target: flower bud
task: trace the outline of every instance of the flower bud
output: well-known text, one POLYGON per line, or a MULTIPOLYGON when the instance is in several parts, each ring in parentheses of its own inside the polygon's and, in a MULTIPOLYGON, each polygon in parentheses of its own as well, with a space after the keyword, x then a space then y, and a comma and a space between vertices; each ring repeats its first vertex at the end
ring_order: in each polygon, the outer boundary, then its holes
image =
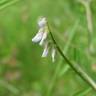
POLYGON ((40 18, 38 22, 38 26, 41 28, 45 26, 47 22, 45 17, 41 18, 40 18))
POLYGON ((52 48, 52 55, 51 53, 52 58, 52 62, 56 62, 55 61, 56 49, 54 48, 52 48))
POLYGON ((48 43, 46 43, 44 47, 44 50, 42 54, 42 57, 46 57, 48 54, 49 50, 48 43))
POLYGON ((44 41, 46 40, 47 36, 48 33, 46 32, 44 32, 41 40, 39 44, 39 45, 43 45, 44 41))
POLYGON ((38 33, 36 34, 34 38, 32 38, 32 42, 35 42, 36 43, 40 41, 41 39, 42 41, 43 34, 43 30, 44 29, 40 28, 38 33))

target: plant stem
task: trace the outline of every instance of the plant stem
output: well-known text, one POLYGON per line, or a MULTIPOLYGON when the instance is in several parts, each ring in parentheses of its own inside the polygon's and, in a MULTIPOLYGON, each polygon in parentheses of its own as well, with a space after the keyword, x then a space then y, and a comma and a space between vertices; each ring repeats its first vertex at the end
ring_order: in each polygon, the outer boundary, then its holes
POLYGON ((74 62, 71 62, 65 55, 57 44, 50 29, 49 26, 48 26, 52 40, 53 40, 53 42, 55 45, 57 49, 60 54, 68 64, 82 79, 86 82, 88 83, 86 84, 89 84, 96 92, 96 84, 88 74, 77 64, 74 64, 74 62))
POLYGON ((12 85, 5 81, 0 79, 0 86, 4 87, 5 88, 11 92, 12 93, 16 95, 19 94, 19 89, 18 89, 12 85))
POLYGON ((16 3, 16 2, 20 0, 13 0, 1 6, 0 7, 0 11, 5 8, 16 3))
MULTIPOLYGON (((66 65, 61 69, 61 66, 62 66, 64 60, 63 59, 62 60, 59 60, 58 64, 56 65, 56 68, 51 80, 52 79, 48 89, 47 95, 48 94, 47 96, 51 96, 49 95, 50 94, 52 95, 52 93, 55 88, 56 84, 58 82, 58 78, 62 77, 62 76, 64 76, 64 74, 66 74, 70 68, 70 66, 69 65, 66 65), (57 77, 59 77, 57 78, 57 77)), ((69 38, 66 43, 62 52, 66 54, 68 52, 71 43, 72 43, 72 41, 76 33, 76 30, 79 25, 79 20, 76 20, 75 24, 72 26, 73 27, 67 30, 69 32, 71 31, 69 38)), ((76 47, 73 47, 74 49, 78 49, 76 47)))
POLYGON ((93 29, 93 25, 92 18, 91 5, 92 0, 79 0, 80 3, 85 7, 86 15, 87 24, 88 32, 88 51, 92 54, 90 55, 94 54, 94 46, 92 42, 93 34, 94 36, 93 29))

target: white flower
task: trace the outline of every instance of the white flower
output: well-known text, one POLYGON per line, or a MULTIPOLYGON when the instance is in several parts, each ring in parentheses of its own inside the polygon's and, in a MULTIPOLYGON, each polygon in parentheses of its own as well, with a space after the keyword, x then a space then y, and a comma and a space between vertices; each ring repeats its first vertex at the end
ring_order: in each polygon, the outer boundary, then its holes
POLYGON ((50 42, 51 41, 47 39, 48 34, 49 32, 46 18, 45 17, 41 17, 43 18, 40 18, 38 22, 39 30, 37 34, 32 38, 32 42, 36 43, 40 42, 39 43, 40 46, 44 46, 44 51, 43 49, 42 57, 47 57, 48 53, 49 53, 49 49, 51 49, 51 52, 52 62, 56 61, 55 60, 56 49, 55 48, 52 44, 54 43, 50 42))
POLYGON ((52 62, 55 62, 56 48, 53 46, 53 47, 48 43, 50 42, 45 42, 43 53, 42 52, 42 57, 47 57, 47 56, 49 52, 50 47, 51 48, 51 52, 52 62))
POLYGON ((42 41, 43 34, 43 30, 44 29, 40 28, 38 33, 36 34, 34 38, 32 38, 32 42, 35 42, 36 43, 40 41, 41 39, 42 41))
POLYGON ((34 43, 40 42, 39 45, 43 45, 45 40, 47 39, 48 30, 46 26, 47 26, 46 22, 47 24, 46 18, 42 17, 44 18, 40 18, 38 22, 39 30, 39 31, 32 40, 32 42, 36 42, 34 43))
POLYGON ((45 40, 46 40, 48 32, 43 32, 43 34, 40 42, 39 45, 43 45, 45 40))
POLYGON ((38 22, 38 26, 41 28, 46 26, 47 21, 45 17, 43 17, 39 19, 38 22))
MULTIPOLYGON (((42 57, 47 57, 47 56, 49 52, 49 47, 50 47, 48 43, 46 43, 44 47, 43 54, 42 52, 42 57)), ((55 61, 56 49, 54 47, 52 48, 51 46, 52 50, 51 52, 52 62, 56 62, 55 61)))
POLYGON ((42 57, 47 57, 49 50, 49 48, 48 43, 45 43, 44 49, 42 55, 42 57))
POLYGON ((56 49, 54 48, 52 48, 52 54, 51 52, 52 62, 56 62, 55 61, 56 49))

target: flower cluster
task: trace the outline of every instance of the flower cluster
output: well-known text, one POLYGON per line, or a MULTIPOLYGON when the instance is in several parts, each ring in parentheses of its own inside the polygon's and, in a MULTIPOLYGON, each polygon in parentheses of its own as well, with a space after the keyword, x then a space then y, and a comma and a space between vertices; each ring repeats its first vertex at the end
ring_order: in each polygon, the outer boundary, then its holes
POLYGON ((51 49, 51 52, 52 62, 56 61, 55 60, 56 49, 54 45, 51 41, 52 40, 48 39, 48 35, 49 31, 46 18, 45 17, 41 17, 38 21, 38 24, 39 30, 36 35, 32 38, 32 42, 37 43, 39 43, 40 46, 44 46, 44 51, 43 49, 42 57, 47 57, 48 54, 50 49, 51 49))

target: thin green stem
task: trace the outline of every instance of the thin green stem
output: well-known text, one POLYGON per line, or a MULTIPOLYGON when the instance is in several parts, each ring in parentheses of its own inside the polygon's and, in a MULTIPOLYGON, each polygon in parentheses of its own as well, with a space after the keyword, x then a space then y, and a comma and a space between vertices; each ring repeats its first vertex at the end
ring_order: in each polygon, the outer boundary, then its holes
POLYGON ((92 0, 79 0, 80 3, 85 7, 86 15, 87 24, 88 32, 88 50, 90 54, 91 52, 91 55, 94 54, 94 46, 92 42, 93 34, 94 36, 93 29, 93 25, 92 18, 91 5, 92 0))
POLYGON ((89 88, 85 89, 82 91, 80 91, 72 95, 73 96, 84 96, 88 94, 91 90, 90 86, 89 88))
POLYGON ((65 55, 60 48, 57 43, 53 36, 53 35, 49 27, 50 26, 48 26, 52 40, 53 40, 53 42, 55 45, 57 49, 60 54, 71 68, 83 79, 86 83, 90 85, 90 87, 92 87, 96 92, 96 84, 90 76, 77 64, 74 64, 74 62, 71 62, 67 57, 66 55, 65 57, 65 55))
MULTIPOLYGON (((59 81, 57 79, 59 78, 63 76, 63 75, 67 73, 70 68, 70 66, 65 64, 65 65, 61 70, 61 65, 63 64, 63 60, 60 60, 57 65, 53 76, 50 84, 48 88, 48 94, 52 94, 51 93, 54 89, 57 81, 59 81), (58 78, 57 78, 57 77, 58 77, 58 78)), ((65 47, 64 45, 63 53, 65 53, 66 54, 74 37, 76 33, 76 30, 79 25, 79 20, 76 20, 75 24, 73 24, 75 25, 71 27, 73 28, 68 29, 68 32, 72 31, 71 32, 69 38, 67 41, 65 47)), ((74 46, 74 48, 75 48, 75 47, 74 46)))
POLYGON ((19 94, 19 90, 15 87, 7 82, 3 80, 0 80, 0 86, 1 86, 7 89, 12 93, 16 95, 19 94))
POLYGON ((0 7, 0 11, 9 6, 16 3, 16 2, 20 0, 13 0, 1 6, 0 7))

